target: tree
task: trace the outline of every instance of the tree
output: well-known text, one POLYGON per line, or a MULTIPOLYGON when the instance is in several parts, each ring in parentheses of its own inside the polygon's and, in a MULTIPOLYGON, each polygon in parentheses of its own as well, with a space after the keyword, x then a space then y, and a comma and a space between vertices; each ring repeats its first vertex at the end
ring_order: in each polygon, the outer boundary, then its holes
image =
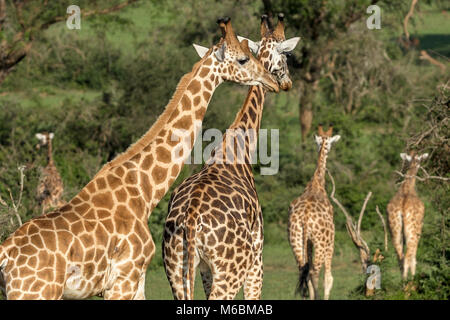
POLYGON ((326 76, 326 73, 333 71, 335 61, 340 52, 332 52, 334 45, 347 34, 352 24, 368 16, 365 10, 372 4, 382 5, 397 10, 407 6, 408 1, 397 1, 393 4, 388 1, 370 0, 337 1, 315 0, 286 0, 282 1, 270 0, 262 0, 264 9, 271 17, 278 12, 283 12, 287 17, 289 28, 293 28, 295 34, 302 36, 302 45, 299 57, 293 56, 292 66, 296 69, 296 73, 300 75, 299 88, 300 94, 299 113, 303 141, 311 127, 313 116, 313 103, 319 88, 319 81, 326 76))
MULTIPOLYGON (((66 4, 59 1, 37 0, 13 0, 6 3, 6 0, 0 0, 0 85, 14 68, 18 64, 28 55, 32 47, 33 42, 39 37, 41 33, 52 25, 66 19, 66 4)), ((111 1, 99 1, 78 1, 78 4, 81 9, 81 17, 86 17, 94 15, 101 15, 115 12, 137 1, 138 0, 128 0, 111 6, 111 1)))

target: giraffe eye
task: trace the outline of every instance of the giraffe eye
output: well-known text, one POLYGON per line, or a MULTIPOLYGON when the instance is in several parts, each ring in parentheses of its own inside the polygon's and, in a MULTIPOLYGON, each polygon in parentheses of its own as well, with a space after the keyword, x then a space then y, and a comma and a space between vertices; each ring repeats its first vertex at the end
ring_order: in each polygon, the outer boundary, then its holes
POLYGON ((245 63, 249 61, 249 58, 247 57, 243 58, 237 60, 240 65, 244 65, 245 63))

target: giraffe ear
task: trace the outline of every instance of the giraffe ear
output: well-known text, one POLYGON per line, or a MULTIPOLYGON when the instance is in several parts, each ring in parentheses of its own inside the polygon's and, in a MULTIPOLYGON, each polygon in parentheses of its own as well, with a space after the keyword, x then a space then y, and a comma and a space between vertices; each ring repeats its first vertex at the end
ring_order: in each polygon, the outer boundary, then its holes
POLYGON ((296 37, 289 39, 282 42, 277 48, 278 52, 281 53, 285 52, 289 52, 295 49, 296 46, 300 39, 300 37, 296 37))
POLYGON ((226 44, 227 43, 223 42, 222 46, 217 49, 214 53, 219 62, 223 62, 225 59, 226 44))
POLYGON ((428 153, 425 153, 423 154, 417 158, 419 159, 417 160, 421 161, 427 159, 429 155, 428 153))
POLYGON ((195 44, 193 44, 194 47, 197 53, 200 57, 201 58, 203 58, 206 53, 207 53, 209 49, 205 47, 195 44))
POLYGON ((248 45, 251 51, 255 54, 257 54, 259 50, 260 46, 260 42, 255 42, 247 38, 243 37, 242 37, 238 35, 237 37, 240 42, 247 40, 248 41, 248 45))
POLYGON ((330 139, 330 143, 333 143, 338 141, 341 137, 340 135, 336 135, 334 136, 330 139))
POLYGON ((42 140, 44 139, 42 138, 46 137, 40 133, 36 133, 35 136, 37 139, 42 140))
POLYGON ((54 133, 52 132, 50 133, 49 134, 49 138, 52 139, 54 138, 54 133))
POLYGON ((314 137, 316 144, 320 147, 322 143, 323 139, 322 141, 322 137, 315 135, 314 136, 314 137))
POLYGON ((410 162, 412 160, 411 156, 410 156, 405 153, 400 153, 400 156, 402 160, 410 162))

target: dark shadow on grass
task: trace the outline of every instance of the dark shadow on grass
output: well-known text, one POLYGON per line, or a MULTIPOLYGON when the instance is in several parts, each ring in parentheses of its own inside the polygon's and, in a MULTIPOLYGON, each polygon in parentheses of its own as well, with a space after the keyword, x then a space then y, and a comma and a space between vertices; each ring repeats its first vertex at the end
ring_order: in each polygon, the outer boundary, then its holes
MULTIPOLYGON (((419 48, 422 50, 427 50, 430 54, 436 53, 444 56, 450 59, 450 34, 427 34, 425 35, 416 36, 419 40, 419 48)), ((432 57, 436 58, 436 54, 432 57)))

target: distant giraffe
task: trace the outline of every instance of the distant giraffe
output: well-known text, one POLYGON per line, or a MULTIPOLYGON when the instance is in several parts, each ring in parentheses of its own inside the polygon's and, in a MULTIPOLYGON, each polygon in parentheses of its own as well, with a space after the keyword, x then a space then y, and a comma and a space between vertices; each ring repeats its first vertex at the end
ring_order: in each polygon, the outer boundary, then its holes
POLYGON ((332 144, 340 139, 339 135, 332 136, 332 126, 325 132, 320 124, 318 128, 318 133, 315 137, 319 150, 319 156, 316 170, 311 180, 307 185, 303 194, 292 202, 289 209, 288 238, 298 265, 300 274, 299 285, 300 291, 304 291, 306 283, 308 284, 309 294, 311 300, 319 298, 318 291, 319 274, 323 263, 325 268, 324 292, 324 299, 328 300, 333 283, 333 279, 331 271, 331 266, 334 248, 334 234, 333 207, 330 202, 325 187, 325 182, 326 160, 332 144), (314 248, 314 259, 312 256, 314 248))
POLYGON ((36 134, 36 138, 40 140, 36 147, 38 149, 44 146, 47 146, 47 165, 42 169, 37 190, 37 199, 42 211, 42 214, 51 208, 56 208, 61 206, 66 203, 61 199, 64 189, 61 177, 54 163, 52 153, 52 141, 54 137, 54 133, 44 132, 36 134))
POLYGON ((409 270, 414 277, 416 269, 416 255, 419 241, 422 230, 425 206, 418 196, 415 187, 416 175, 420 166, 421 161, 427 159, 428 154, 416 155, 413 151, 408 155, 401 152, 400 157, 410 165, 405 175, 405 178, 397 192, 387 206, 388 215, 388 219, 394 247, 396 251, 402 274, 403 279, 406 281, 409 270), (403 251, 403 237, 406 241, 406 255, 403 251))
MULTIPOLYGON (((263 109, 265 90, 259 86, 252 86, 249 91, 244 103, 214 154, 200 172, 186 179, 173 193, 170 201, 163 239, 163 253, 165 269, 175 299, 194 299, 195 268, 199 266, 207 299, 233 299, 243 285, 245 299, 260 299, 262 286, 263 271, 262 260, 263 238, 263 218, 255 187, 250 158, 256 147, 263 109), (237 149, 233 147, 234 141, 239 141, 237 149)), ((275 75, 282 89, 289 90, 292 85, 287 65, 286 55, 295 48, 299 38, 285 40, 283 16, 280 13, 277 27, 271 31, 267 25, 267 16, 262 16, 261 27, 261 41, 256 43, 249 40, 250 48, 257 52, 258 58, 268 71, 275 75)))
POLYGON ((278 84, 250 52, 245 43, 241 45, 235 35, 229 18, 218 20, 223 35, 218 44, 209 49, 200 61, 195 64, 192 71, 182 77, 172 98, 162 114, 144 136, 120 155, 105 165, 87 185, 66 205, 53 212, 29 221, 16 230, 0 247, 0 289, 8 299, 78 299, 99 295, 107 299, 145 299, 145 279, 147 267, 156 251, 148 226, 148 220, 152 211, 178 176, 183 166, 184 160, 191 150, 214 90, 226 80, 248 85, 261 84, 269 90, 279 91, 278 84), (185 143, 187 137, 191 144, 185 143))

